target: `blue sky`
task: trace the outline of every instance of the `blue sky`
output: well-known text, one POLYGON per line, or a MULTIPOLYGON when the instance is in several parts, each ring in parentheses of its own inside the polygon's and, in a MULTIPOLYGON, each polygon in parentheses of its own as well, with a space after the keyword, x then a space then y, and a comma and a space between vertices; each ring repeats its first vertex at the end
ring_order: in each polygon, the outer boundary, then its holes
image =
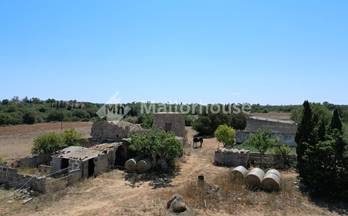
POLYGON ((208 103, 245 102, 267 104, 300 104, 306 99, 318 102, 328 101, 333 103, 348 104, 347 90, 348 72, 348 1, 283 0, 251 1, 240 0, 194 1, 185 0, 137 1, 36 0, 0 0, 0 98, 10 98, 14 96, 65 99, 76 99, 82 101, 104 102, 118 91, 121 101, 193 102, 208 103))

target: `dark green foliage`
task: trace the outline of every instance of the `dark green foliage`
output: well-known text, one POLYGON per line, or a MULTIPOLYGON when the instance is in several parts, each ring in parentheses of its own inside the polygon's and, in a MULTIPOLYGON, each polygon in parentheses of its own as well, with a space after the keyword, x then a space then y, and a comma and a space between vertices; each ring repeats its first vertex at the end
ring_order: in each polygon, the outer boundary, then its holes
POLYGON ((331 122, 330 127, 331 130, 335 130, 335 129, 341 132, 342 132, 343 126, 342 122, 341 121, 340 115, 338 109, 335 109, 333 115, 331 122))
POLYGON ((209 135, 213 134, 214 131, 211 125, 211 121, 209 117, 207 116, 201 116, 193 122, 193 128, 197 131, 198 131, 200 135, 209 135))
POLYGON ((142 127, 148 129, 153 127, 154 118, 152 114, 145 114, 141 116, 140 115, 139 121, 142 127))
POLYGON ((304 109, 300 125, 299 124, 296 140, 297 144, 298 168, 300 175, 300 179, 313 194, 317 194, 339 198, 348 198, 348 180, 347 176, 348 172, 348 160, 347 141, 344 136, 338 110, 335 109, 330 125, 330 130, 326 129, 329 122, 321 116, 313 113, 309 102, 304 102, 304 109))
POLYGON ((34 113, 28 112, 29 113, 25 113, 22 118, 24 120, 22 120, 24 124, 34 124, 36 119, 35 119, 36 117, 34 113))
POLYGON ((86 110, 78 109, 77 110, 73 110, 72 112, 72 116, 82 120, 86 120, 88 121, 90 117, 90 115, 86 110))
POLYGON ((197 131, 198 131, 200 135, 213 135, 218 126, 223 125, 227 125, 237 130, 241 130, 245 129, 246 125, 246 119, 245 115, 241 114, 225 114, 221 113, 213 114, 211 113, 207 115, 202 115, 197 118, 193 123, 193 128, 197 131))
POLYGON ((141 155, 152 158, 155 162, 159 159, 165 160, 169 162, 173 160, 178 157, 182 156, 183 152, 183 147, 181 143, 176 139, 174 134, 170 133, 166 133, 165 131, 156 129, 151 129, 146 131, 133 133, 130 137, 131 139, 130 149, 136 152, 141 155))
POLYGON ((63 121, 64 117, 64 115, 62 111, 53 111, 49 113, 47 117, 47 120, 48 122, 53 121, 63 121))
POLYGON ((195 121, 196 117, 193 115, 185 115, 185 126, 192 126, 194 121, 195 121))
POLYGON ((247 124, 247 119, 245 115, 241 113, 240 114, 236 114, 231 116, 230 122, 230 126, 237 130, 244 130, 246 128, 247 124))

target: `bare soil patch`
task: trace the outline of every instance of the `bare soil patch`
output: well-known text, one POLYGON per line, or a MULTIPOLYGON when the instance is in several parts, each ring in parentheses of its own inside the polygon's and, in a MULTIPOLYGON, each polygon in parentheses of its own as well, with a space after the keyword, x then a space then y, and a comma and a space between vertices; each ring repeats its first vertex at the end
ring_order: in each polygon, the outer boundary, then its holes
MULTIPOLYGON (((33 139, 37 136, 45 133, 54 131, 57 132, 61 132, 61 122, 55 123, 42 123, 31 125, 0 126, 0 157, 5 160, 10 161, 26 156, 30 154, 33 143, 33 139)), ((85 139, 90 136, 90 130, 92 123, 88 122, 63 122, 63 129, 75 129, 81 133, 85 139)))

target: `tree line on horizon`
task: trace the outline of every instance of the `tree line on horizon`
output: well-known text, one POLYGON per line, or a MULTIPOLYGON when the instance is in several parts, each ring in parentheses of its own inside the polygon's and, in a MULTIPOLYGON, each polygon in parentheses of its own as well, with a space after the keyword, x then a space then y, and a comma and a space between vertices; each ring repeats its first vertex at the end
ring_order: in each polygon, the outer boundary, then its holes
MULTIPOLYGON (((35 124, 33 123, 48 122, 73 121, 97 121, 99 118, 96 113, 103 105, 99 103, 85 102, 81 102, 74 100, 67 101, 52 99, 42 100, 38 98, 30 98, 26 97, 21 99, 18 97, 14 97, 11 99, 6 99, 0 100, 0 125, 35 124)), ((125 117, 125 120, 133 123, 144 124, 145 128, 151 126, 151 114, 143 114, 141 109, 143 105, 150 104, 154 106, 156 111, 161 111, 161 109, 172 110, 181 106, 194 105, 192 104, 187 104, 153 103, 149 102, 145 103, 139 102, 130 102, 123 105, 130 107, 130 110, 125 117)), ((285 112, 291 112, 291 118, 298 123, 301 117, 302 105, 269 105, 251 104, 251 113, 285 112)), ((313 104, 314 109, 319 109, 325 115, 336 108, 340 113, 343 122, 348 122, 348 105, 337 105, 326 102, 319 104, 313 104)), ((222 106, 228 106, 232 104, 210 104, 206 105, 200 105, 186 114, 186 126, 192 126, 194 121, 196 121, 198 117, 203 117, 202 122, 209 122, 206 116, 212 115, 208 112, 198 115, 198 109, 209 110, 209 106, 214 106, 218 105, 222 106)), ((213 128, 208 132, 211 133, 217 128, 213 128)), ((209 119, 214 121, 215 116, 209 119)), ((232 120, 225 120, 231 122, 232 120)))

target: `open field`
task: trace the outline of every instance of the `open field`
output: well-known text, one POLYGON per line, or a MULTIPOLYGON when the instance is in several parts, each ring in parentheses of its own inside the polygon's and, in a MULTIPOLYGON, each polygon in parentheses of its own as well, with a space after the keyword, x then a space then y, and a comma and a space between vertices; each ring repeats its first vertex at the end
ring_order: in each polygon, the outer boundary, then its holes
MULTIPOLYGON (((30 154, 31 149, 33 144, 33 139, 37 136, 45 133, 54 131, 59 133, 61 130, 61 125, 58 121, 57 123, 42 123, 31 125, 2 126, 0 128, 0 157, 5 160, 9 160, 10 161, 30 154)), ((93 123, 87 122, 63 122, 63 129, 69 129, 73 128, 80 132, 85 138, 89 137, 91 125, 93 123)))
POLYGON ((252 113, 251 115, 253 116, 265 118, 268 118, 280 120, 290 120, 291 118, 291 113, 285 112, 269 112, 267 113, 252 113))
MULTIPOLYGON (((156 176, 152 178, 141 178, 136 175, 131 175, 119 170, 115 170, 97 177, 79 183, 62 191, 52 194, 47 194, 37 197, 31 202, 25 205, 19 204, 15 201, 10 202, 6 199, 0 202, 0 215, 34 215, 38 216, 51 215, 129 215, 167 215, 166 202, 172 194, 179 193, 183 196, 194 215, 252 215, 256 216, 263 215, 339 215, 340 211, 336 211, 335 206, 329 206, 324 203, 317 205, 299 191, 296 185, 296 173, 292 171, 283 172, 284 182, 282 191, 278 193, 268 193, 260 191, 253 192, 246 189, 242 186, 233 184, 227 179, 228 169, 223 167, 217 167, 212 164, 213 154, 218 145, 217 141, 213 138, 205 141, 202 149, 186 149, 186 155, 178 163, 178 173, 174 176, 156 176), (208 184, 215 188, 219 188, 218 192, 213 192, 205 196, 200 196, 195 185, 196 178, 200 174, 204 174, 208 184)), ((0 195, 5 196, 3 191, 0 195)))

